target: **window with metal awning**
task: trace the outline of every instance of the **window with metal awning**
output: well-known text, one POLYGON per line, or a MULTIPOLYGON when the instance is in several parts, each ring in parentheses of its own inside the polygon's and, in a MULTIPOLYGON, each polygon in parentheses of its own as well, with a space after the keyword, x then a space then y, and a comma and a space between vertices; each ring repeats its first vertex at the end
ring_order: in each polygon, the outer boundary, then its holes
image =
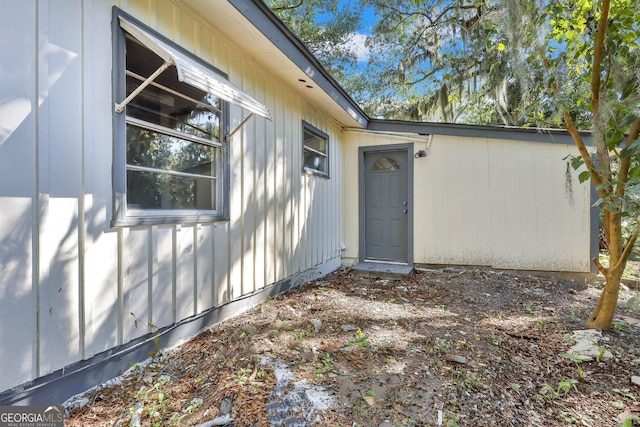
POLYGON ((223 77, 208 69, 175 48, 120 16, 119 19, 121 27, 137 40, 164 60, 164 63, 121 102, 115 105, 115 111, 121 113, 129 102, 141 92, 169 67, 173 65, 177 68, 178 80, 211 94, 247 110, 251 113, 226 137, 230 139, 254 114, 272 120, 271 113, 266 106, 238 88, 223 77))

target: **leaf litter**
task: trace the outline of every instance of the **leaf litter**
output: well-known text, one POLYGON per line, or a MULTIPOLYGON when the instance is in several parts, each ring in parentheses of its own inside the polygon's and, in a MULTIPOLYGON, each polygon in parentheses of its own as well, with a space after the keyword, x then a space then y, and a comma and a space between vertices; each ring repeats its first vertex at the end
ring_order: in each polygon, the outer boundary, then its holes
POLYGON ((581 330, 599 294, 600 285, 483 270, 447 269, 420 271, 410 277, 382 277, 354 274, 346 268, 300 287, 212 327, 178 347, 160 353, 116 379, 68 401, 66 426, 316 426, 521 426, 577 425, 592 426, 632 425, 640 410, 640 389, 630 378, 640 374, 640 328, 634 320, 640 318, 636 289, 623 289, 614 328, 598 344, 610 357, 585 361, 566 355, 575 342, 573 331, 581 330))

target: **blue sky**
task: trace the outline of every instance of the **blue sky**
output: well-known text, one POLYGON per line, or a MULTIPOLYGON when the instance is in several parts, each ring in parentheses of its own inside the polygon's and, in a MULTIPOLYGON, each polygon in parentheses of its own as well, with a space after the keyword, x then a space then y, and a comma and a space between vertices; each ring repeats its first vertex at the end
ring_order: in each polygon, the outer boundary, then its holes
MULTIPOLYGON (((358 55, 358 60, 362 65, 367 62, 370 53, 364 44, 367 35, 371 34, 371 30, 376 22, 376 18, 371 7, 363 8, 361 27, 358 33, 354 34, 352 40, 356 51, 358 55)), ((342 7, 351 5, 356 3, 355 7, 361 7, 359 3, 352 0, 340 0, 340 6, 342 7)))

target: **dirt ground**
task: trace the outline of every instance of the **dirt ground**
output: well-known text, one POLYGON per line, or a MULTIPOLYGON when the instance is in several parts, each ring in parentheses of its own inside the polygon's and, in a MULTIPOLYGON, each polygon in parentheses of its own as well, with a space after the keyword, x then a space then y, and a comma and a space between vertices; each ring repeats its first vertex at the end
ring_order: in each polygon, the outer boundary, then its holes
POLYGON ((133 367, 129 374, 86 394, 70 408, 66 426, 162 426, 166 425, 237 426, 532 426, 565 425, 601 426, 640 425, 640 399, 640 387, 632 383, 631 376, 640 376, 640 300, 633 286, 622 291, 614 329, 602 335, 600 357, 583 363, 565 354, 574 343, 572 332, 582 328, 599 294, 599 285, 480 270, 451 269, 420 271, 409 278, 364 277, 342 270, 273 299, 237 317, 217 325, 179 347, 157 354, 149 364, 133 367))

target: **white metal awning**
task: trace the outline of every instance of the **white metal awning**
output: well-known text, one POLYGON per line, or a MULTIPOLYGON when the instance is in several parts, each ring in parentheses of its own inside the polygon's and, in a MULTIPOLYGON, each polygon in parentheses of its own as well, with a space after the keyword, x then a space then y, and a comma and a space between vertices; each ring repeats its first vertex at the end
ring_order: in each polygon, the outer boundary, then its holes
MULTIPOLYGON (((140 28, 120 16, 120 24, 122 28, 134 37, 141 43, 166 61, 165 63, 121 103, 116 105, 116 111, 121 113, 127 104, 170 65, 175 65, 177 69, 178 80, 202 90, 229 102, 242 107, 253 113, 268 119, 273 120, 268 108, 218 74, 199 63, 155 36, 140 28)), ((247 117, 243 123, 249 118, 247 117)))

